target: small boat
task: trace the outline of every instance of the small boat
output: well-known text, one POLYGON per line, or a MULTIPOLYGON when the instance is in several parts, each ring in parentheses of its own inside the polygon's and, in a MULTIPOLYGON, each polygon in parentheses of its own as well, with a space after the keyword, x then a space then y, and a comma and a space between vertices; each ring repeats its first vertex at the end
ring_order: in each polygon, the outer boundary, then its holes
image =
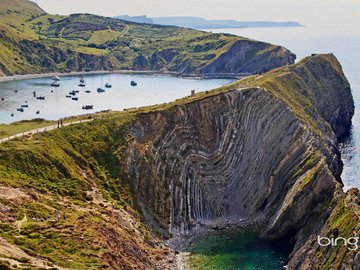
POLYGON ((83 108, 81 109, 85 110, 89 110, 93 109, 93 105, 86 105, 81 107, 83 108))
POLYGON ((55 75, 52 79, 55 81, 60 81, 60 77, 56 76, 55 75))
POLYGON ((99 93, 101 93, 105 92, 105 89, 104 89, 100 87, 100 88, 97 89, 98 94, 99 93))
POLYGON ((36 91, 33 91, 33 95, 36 95, 36 91))
POLYGON ((30 106, 28 104, 24 104, 20 106, 23 108, 28 108, 30 106))
POLYGON ((74 90, 72 91, 70 91, 69 94, 72 95, 76 95, 76 91, 74 90))
POLYGON ((110 83, 106 83, 105 86, 105 88, 112 88, 112 85, 110 83))
POLYGON ((136 83, 133 79, 131 82, 131 86, 137 86, 137 81, 136 83))
POLYGON ((91 93, 91 91, 90 90, 86 90, 85 93, 91 93))
POLYGON ((73 92, 78 93, 79 93, 79 90, 76 90, 73 92))
POLYGON ((14 90, 15 93, 18 93, 18 90, 14 90))
POLYGON ((14 113, 11 113, 11 117, 14 117, 14 113))
POLYGON ((40 111, 36 111, 36 114, 40 114, 40 111))
POLYGON ((24 109, 22 108, 18 108, 17 111, 22 112, 24 112, 24 109))
POLYGON ((6 99, 3 97, 0 99, 3 101, 6 99))
POLYGON ((57 81, 53 81, 50 86, 53 87, 59 87, 60 85, 61 84, 57 81))
POLYGON ((76 101, 80 98, 76 97, 72 97, 73 98, 71 99, 76 101))
POLYGON ((84 77, 82 76, 81 78, 78 86, 81 87, 85 87, 86 85, 84 77))
POLYGON ((45 97, 43 96, 39 96, 37 97, 36 98, 36 99, 41 100, 45 100, 45 97))
POLYGON ((66 95, 66 98, 72 98, 72 96, 70 95, 66 95))

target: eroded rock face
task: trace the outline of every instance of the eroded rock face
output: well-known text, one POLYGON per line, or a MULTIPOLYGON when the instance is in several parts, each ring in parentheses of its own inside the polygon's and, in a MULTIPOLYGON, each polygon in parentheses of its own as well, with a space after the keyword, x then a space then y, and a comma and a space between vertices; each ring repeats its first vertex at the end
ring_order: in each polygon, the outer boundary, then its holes
MULTIPOLYGON (((260 219, 272 216, 281 203, 290 199, 284 199, 296 181, 295 175, 300 163, 316 153, 316 149, 312 144, 313 136, 301 123, 284 103, 264 90, 254 88, 222 94, 167 111, 143 116, 133 128, 135 141, 131 165, 144 156, 152 160, 148 169, 142 162, 140 167, 131 168, 130 172, 139 172, 137 189, 148 199, 145 203, 154 207, 155 212, 163 222, 170 221, 171 226, 180 228, 183 232, 188 230, 191 224, 201 221, 229 217, 260 219), (145 153, 141 153, 138 149, 142 145, 146 145, 145 153), (148 185, 153 192, 146 194, 148 185)), ((331 183, 318 188, 326 194, 334 190, 335 185, 331 183)), ((326 175, 332 173, 328 170, 322 173, 326 175)), ((306 214, 302 213, 295 222, 306 214)), ((321 159, 320 153, 317 159, 321 159)))
MULTIPOLYGON (((296 87, 280 95, 273 89, 254 87, 230 90, 167 109, 140 115, 132 127, 131 134, 132 139, 127 160, 127 168, 135 193, 144 213, 159 225, 173 233, 185 234, 199 223, 210 222, 218 220, 239 220, 244 219, 261 225, 262 236, 273 239, 291 238, 295 245, 292 258, 297 258, 299 249, 324 225, 342 193, 340 176, 342 168, 339 152, 336 147, 336 138, 342 135, 350 125, 353 112, 353 103, 349 86, 341 71, 341 66, 331 54, 320 58, 310 58, 299 64, 284 69, 287 73, 292 72, 299 78, 299 82, 308 86, 307 91, 313 91, 311 98, 303 100, 309 107, 309 100, 314 104, 308 119, 323 119, 306 122, 307 117, 299 117, 299 112, 295 112, 295 103, 286 103, 286 95, 292 97, 296 87), (327 78, 319 77, 318 81, 308 72, 313 65, 318 65, 314 72, 327 73, 327 78), (312 226, 306 227, 315 216, 317 220, 312 226), (319 129, 314 128, 314 123, 319 123, 319 129), (316 84, 321 85, 321 89, 315 88, 316 84), (306 68, 306 72, 301 72, 301 68, 306 68)), ((309 253, 303 252, 302 256, 314 256, 309 253)))

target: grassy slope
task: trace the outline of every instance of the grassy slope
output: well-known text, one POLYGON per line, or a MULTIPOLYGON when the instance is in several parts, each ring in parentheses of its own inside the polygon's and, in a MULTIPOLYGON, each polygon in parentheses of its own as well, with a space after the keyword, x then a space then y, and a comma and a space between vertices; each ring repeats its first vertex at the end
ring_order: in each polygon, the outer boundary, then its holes
MULTIPOLYGON (((28 73, 51 71, 91 70, 96 69, 127 69, 169 71, 188 73, 198 72, 201 68, 217 59, 231 47, 236 41, 245 39, 237 36, 222 34, 215 34, 183 28, 132 23, 88 14, 77 14, 69 16, 50 15, 44 13, 41 9, 25 0, 19 0, 15 2, 7 0, 0 0, 0 34, 3 38, 0 42, 3 48, 0 52, 1 68, 5 74, 28 73), (99 57, 104 56, 106 61, 99 57)), ((244 63, 255 57, 265 55, 271 51, 276 51, 279 47, 260 42, 250 41, 254 46, 244 59, 244 63)), ((270 57, 279 57, 275 53, 270 57)))
MULTIPOLYGON (((0 226, 0 235, 11 245, 19 247, 31 256, 36 256, 49 264, 74 269, 95 269, 111 267, 118 269, 128 269, 135 266, 141 269, 153 268, 164 260, 169 251, 159 247, 157 238, 146 229, 139 219, 139 215, 130 207, 131 199, 126 183, 126 177, 117 166, 123 154, 121 150, 126 144, 127 127, 133 116, 116 114, 105 119, 66 128, 54 132, 35 135, 31 138, 19 139, 0 145, 0 226), (58 211, 62 212, 60 222, 56 221, 58 211)), ((24 266, 37 265, 32 258, 14 258, 24 266)), ((5 261, 11 258, 5 253, 0 256, 0 261, 5 261)))

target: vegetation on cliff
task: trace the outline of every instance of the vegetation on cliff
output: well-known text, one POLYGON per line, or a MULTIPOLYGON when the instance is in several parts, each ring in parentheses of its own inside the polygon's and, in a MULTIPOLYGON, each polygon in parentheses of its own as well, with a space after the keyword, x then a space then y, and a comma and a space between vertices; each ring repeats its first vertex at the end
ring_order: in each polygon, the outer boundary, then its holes
POLYGON ((7 75, 15 74, 38 73, 53 71, 67 72, 72 71, 107 70, 121 69, 136 70, 152 70, 185 74, 234 73, 259 73, 294 62, 295 56, 285 48, 232 35, 224 34, 215 34, 183 28, 145 24, 140 24, 87 14, 75 14, 68 16, 51 15, 44 12, 36 5, 25 0, 10 1, 6 0, 0 0, 0 42, 2 49, 0 53, 0 72, 7 75))
POLYGON ((0 249, 2 269, 10 269, 10 265, 20 268, 26 267, 42 269, 54 268, 87 269, 111 268, 132 269, 136 267, 140 269, 161 268, 166 269, 171 263, 172 252, 162 245, 157 236, 150 232, 140 220, 140 215, 131 207, 132 201, 128 186, 127 177, 122 171, 120 163, 127 140, 128 123, 134 118, 130 115, 116 114, 105 119, 99 119, 92 122, 64 128, 50 133, 37 134, 31 137, 10 141, 0 145, 0 249))

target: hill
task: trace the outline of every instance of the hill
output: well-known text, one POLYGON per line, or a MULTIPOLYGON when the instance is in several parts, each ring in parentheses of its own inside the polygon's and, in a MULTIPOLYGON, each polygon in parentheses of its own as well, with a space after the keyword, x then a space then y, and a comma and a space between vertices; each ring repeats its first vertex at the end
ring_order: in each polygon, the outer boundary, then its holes
POLYGON ((0 33, 2 50, 0 52, 0 69, 2 73, 8 75, 15 74, 38 73, 57 71, 65 72, 74 71, 109 70, 121 69, 132 70, 152 70, 162 72, 173 72, 178 74, 201 75, 212 73, 228 73, 237 75, 264 72, 276 67, 293 63, 296 56, 285 48, 232 35, 224 34, 215 34, 184 28, 134 23, 88 14, 75 14, 68 16, 62 16, 46 14, 36 5, 25 0, 10 1, 0 0, 0 33), (224 70, 208 67, 223 66, 224 59, 232 63, 224 70))

